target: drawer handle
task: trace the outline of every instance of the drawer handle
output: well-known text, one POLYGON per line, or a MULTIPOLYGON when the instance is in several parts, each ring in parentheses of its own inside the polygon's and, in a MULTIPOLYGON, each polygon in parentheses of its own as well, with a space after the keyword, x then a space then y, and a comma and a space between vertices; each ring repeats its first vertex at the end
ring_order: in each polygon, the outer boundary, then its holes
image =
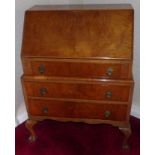
POLYGON ((42 64, 41 64, 38 69, 40 74, 44 74, 45 72, 45 66, 42 64))
POLYGON ((113 69, 111 67, 107 69, 107 75, 110 76, 112 75, 113 71, 113 69))
POLYGON ((43 111, 44 114, 48 114, 48 108, 46 107, 44 107, 42 111, 43 111))
POLYGON ((112 97, 112 93, 113 92, 110 91, 106 92, 106 96, 107 98, 111 98, 112 97))
POLYGON ((40 95, 43 96, 47 94, 48 93, 47 88, 41 88, 40 91, 40 95))
POLYGON ((109 118, 111 116, 111 112, 109 111, 105 111, 104 116, 106 117, 104 118, 109 118))

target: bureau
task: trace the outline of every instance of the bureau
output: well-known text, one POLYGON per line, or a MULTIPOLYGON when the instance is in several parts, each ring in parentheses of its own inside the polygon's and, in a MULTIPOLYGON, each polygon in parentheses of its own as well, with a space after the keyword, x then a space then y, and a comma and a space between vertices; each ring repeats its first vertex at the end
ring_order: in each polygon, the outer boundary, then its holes
POLYGON ((30 133, 30 141, 35 141, 36 135, 33 126, 39 121, 46 119, 51 119, 61 121, 66 121, 83 122, 92 124, 101 123, 106 123, 118 127, 124 135, 123 145, 124 149, 128 147, 128 139, 131 133, 129 119, 132 101, 133 88, 134 84, 132 76, 133 50, 133 28, 134 12, 132 6, 128 4, 113 4, 109 5, 63 5, 55 6, 51 5, 45 6, 35 6, 29 9, 25 13, 25 15, 21 56, 24 74, 21 78, 24 96, 29 119, 26 122, 26 126, 30 133))

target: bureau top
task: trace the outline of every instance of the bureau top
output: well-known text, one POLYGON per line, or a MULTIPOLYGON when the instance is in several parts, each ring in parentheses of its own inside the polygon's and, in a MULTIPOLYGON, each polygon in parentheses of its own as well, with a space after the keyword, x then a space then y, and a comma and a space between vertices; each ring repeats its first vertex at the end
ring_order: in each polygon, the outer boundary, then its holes
POLYGON ((131 5, 120 4, 118 5, 90 5, 82 6, 78 5, 52 6, 35 6, 28 10, 25 14, 24 28, 23 32, 22 53, 22 57, 36 57, 69 58, 80 58, 103 59, 132 59, 133 43, 133 24, 134 12, 131 5))
POLYGON ((133 9, 131 5, 129 4, 94 4, 96 5, 92 4, 94 5, 88 4, 90 5, 38 5, 34 6, 28 10, 31 11, 41 11, 56 10, 129 10, 133 9))

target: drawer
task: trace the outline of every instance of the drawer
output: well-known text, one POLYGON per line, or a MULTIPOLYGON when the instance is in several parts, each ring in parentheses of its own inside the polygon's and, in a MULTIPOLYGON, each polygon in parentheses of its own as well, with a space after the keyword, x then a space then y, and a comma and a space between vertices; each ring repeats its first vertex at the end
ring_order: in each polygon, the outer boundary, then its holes
POLYGON ((121 83, 121 84, 117 82, 114 83, 104 82, 97 84, 99 83, 77 83, 73 81, 60 81, 54 82, 56 81, 45 82, 29 81, 25 81, 24 84, 24 86, 26 90, 27 95, 33 97, 53 98, 62 98, 77 99, 96 100, 114 101, 127 102, 129 101, 130 92, 131 88, 131 84, 127 83, 121 83))
POLYGON ((30 115, 39 116, 48 116, 55 117, 74 118, 83 118, 94 119, 113 120, 122 121, 126 119, 127 111, 127 105, 101 104, 93 103, 71 102, 52 100, 38 100, 30 99, 28 102, 28 106, 30 115))
POLYGON ((67 77, 71 77, 90 78, 97 78, 116 79, 127 79, 131 78, 131 63, 127 62, 107 61, 81 61, 67 60, 69 61, 64 60, 60 60, 46 61, 28 61, 24 60, 24 72, 26 75, 45 76, 67 77), (27 66, 31 66, 29 70, 27 66))

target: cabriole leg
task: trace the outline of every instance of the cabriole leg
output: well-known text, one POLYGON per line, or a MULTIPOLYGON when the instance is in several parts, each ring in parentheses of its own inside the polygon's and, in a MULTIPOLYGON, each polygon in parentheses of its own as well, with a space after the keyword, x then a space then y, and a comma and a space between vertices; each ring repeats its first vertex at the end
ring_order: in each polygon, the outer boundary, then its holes
POLYGON ((130 126, 128 127, 119 127, 120 131, 124 134, 124 137, 122 147, 124 149, 128 149, 129 147, 128 140, 131 134, 131 130, 130 126))
POLYGON ((30 134, 29 140, 30 142, 34 142, 36 140, 36 136, 35 132, 33 128, 34 126, 37 122, 37 121, 29 119, 26 121, 25 127, 26 125, 26 127, 29 131, 31 135, 30 134))

